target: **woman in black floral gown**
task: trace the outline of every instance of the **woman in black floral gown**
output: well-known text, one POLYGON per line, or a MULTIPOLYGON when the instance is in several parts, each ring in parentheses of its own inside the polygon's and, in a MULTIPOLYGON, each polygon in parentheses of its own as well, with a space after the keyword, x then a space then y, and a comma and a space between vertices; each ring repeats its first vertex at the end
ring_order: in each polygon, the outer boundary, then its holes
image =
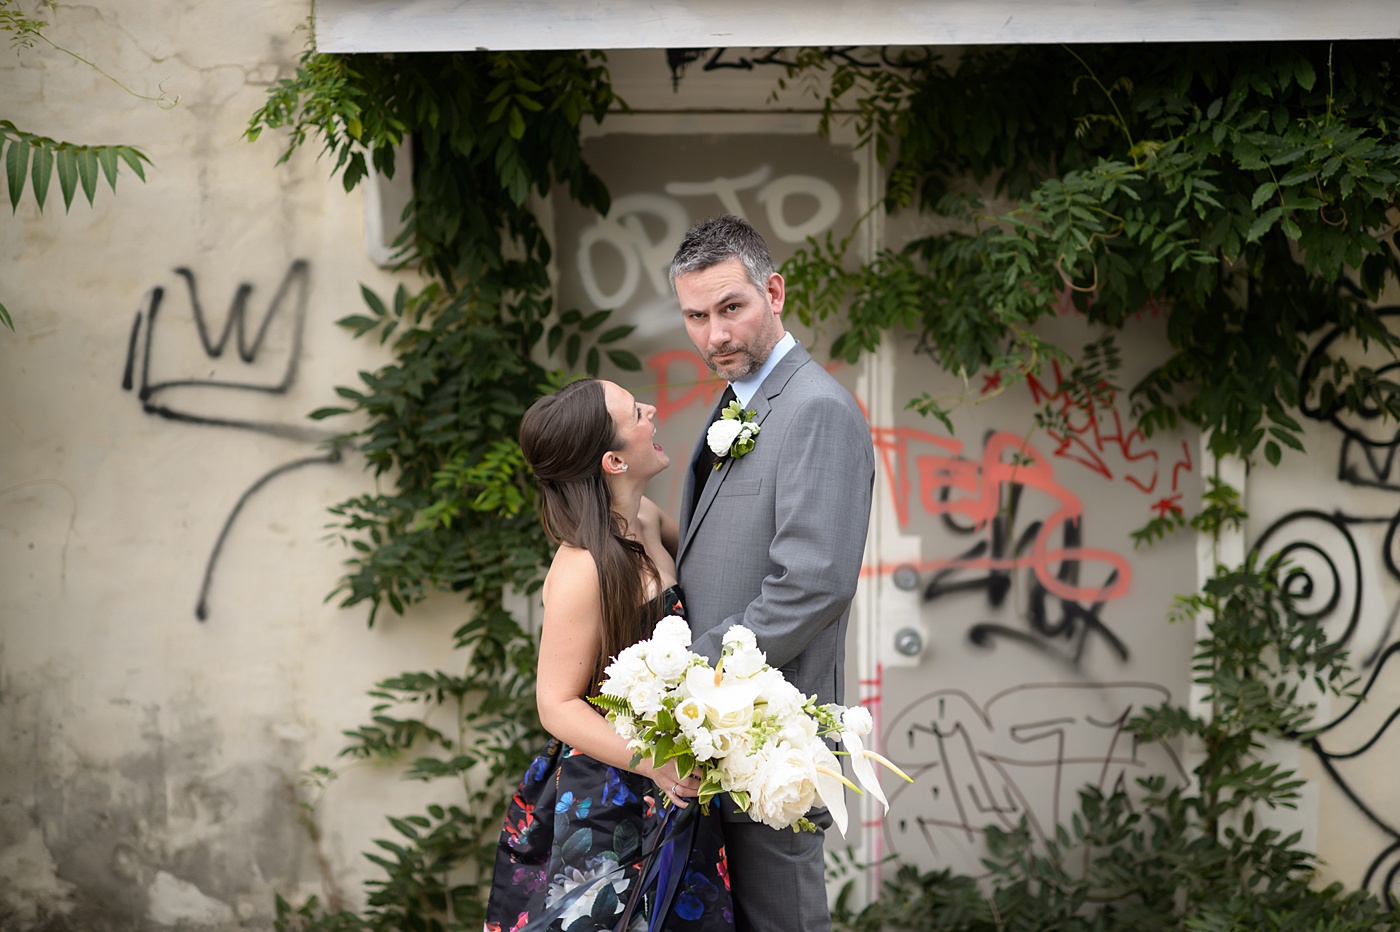
POLYGON ((546 532, 559 546, 545 581, 537 695, 542 724, 553 737, 529 767, 512 800, 502 832, 487 913, 486 932, 591 932, 621 928, 631 932, 720 932, 734 928, 719 808, 706 815, 694 803, 698 780, 643 760, 630 770, 632 753, 587 697, 595 694, 606 664, 624 648, 650 635, 653 624, 667 614, 684 614, 683 600, 675 582, 676 523, 642 494, 647 481, 671 462, 655 439, 655 411, 612 382, 588 379, 573 383, 532 405, 521 424, 521 447, 541 487, 541 518, 546 532))

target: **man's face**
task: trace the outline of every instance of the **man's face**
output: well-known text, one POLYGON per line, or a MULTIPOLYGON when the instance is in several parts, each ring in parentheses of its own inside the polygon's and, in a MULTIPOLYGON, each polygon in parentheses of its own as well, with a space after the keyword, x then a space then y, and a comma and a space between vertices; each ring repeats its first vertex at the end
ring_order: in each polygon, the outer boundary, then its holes
POLYGON ((675 287, 687 331, 695 347, 711 370, 729 381, 740 379, 757 371, 767 360, 774 346, 785 335, 780 318, 784 297, 784 284, 781 276, 773 272, 762 291, 750 280, 743 262, 736 258, 676 278, 675 287))

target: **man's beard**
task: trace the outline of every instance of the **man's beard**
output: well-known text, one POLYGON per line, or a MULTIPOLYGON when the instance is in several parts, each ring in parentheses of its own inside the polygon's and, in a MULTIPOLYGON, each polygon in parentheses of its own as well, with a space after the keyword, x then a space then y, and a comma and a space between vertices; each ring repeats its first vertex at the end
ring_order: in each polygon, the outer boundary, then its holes
MULTIPOLYGON (((742 379, 758 371, 766 360, 767 353, 763 359, 759 359, 747 345, 730 345, 718 349, 705 355, 704 360, 710 370, 732 382, 742 379), (739 359, 731 362, 727 366, 728 372, 723 374, 713 360, 714 356, 737 353, 741 354, 739 359)), ((769 351, 771 355, 771 346, 769 351)))

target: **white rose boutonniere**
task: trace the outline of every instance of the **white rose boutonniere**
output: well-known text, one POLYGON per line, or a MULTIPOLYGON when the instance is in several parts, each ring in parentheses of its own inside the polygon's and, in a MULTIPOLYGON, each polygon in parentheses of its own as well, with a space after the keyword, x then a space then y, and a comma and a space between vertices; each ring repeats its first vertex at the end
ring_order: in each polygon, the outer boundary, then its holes
POLYGON ((720 418, 713 422, 708 429, 706 438, 708 446, 718 458, 714 465, 715 470, 719 469, 725 456, 742 457, 754 448, 754 438, 760 433, 760 426, 755 422, 756 412, 753 408, 745 411, 736 399, 722 410, 720 418))

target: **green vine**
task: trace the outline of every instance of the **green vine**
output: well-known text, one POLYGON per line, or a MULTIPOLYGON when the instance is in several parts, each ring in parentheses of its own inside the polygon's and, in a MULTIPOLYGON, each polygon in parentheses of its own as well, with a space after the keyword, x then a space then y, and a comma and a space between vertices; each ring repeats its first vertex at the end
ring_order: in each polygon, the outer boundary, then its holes
POLYGON ((565 189, 588 209, 607 211, 607 191, 580 156, 579 125, 618 106, 600 53, 528 52, 341 56, 305 53, 294 76, 278 82, 246 131, 252 141, 266 128, 290 131, 282 162, 313 138, 349 191, 372 171, 393 175, 396 147, 412 141, 414 192, 397 245, 405 265, 416 264, 428 280, 416 293, 401 285, 389 299, 362 288, 365 309, 339 320, 353 336, 376 340, 391 350, 393 361, 336 390, 343 403, 311 413, 317 420, 354 414, 362 427, 339 438, 357 448, 386 490, 357 496, 330 509, 351 555, 337 592, 341 606, 368 605, 371 626, 383 607, 400 614, 435 591, 455 592, 470 605, 470 618, 454 634, 456 670, 406 673, 375 684, 370 722, 350 731, 343 757, 399 763, 408 779, 456 781, 460 803, 388 820, 395 834, 367 856, 383 873, 371 882, 365 911, 278 900, 278 929, 479 929, 510 781, 518 778, 543 740, 533 699, 535 642, 505 607, 508 592, 533 592, 550 549, 531 506, 534 493, 514 439, 526 406, 561 377, 538 361, 554 355, 568 366, 596 371, 604 355, 620 368, 640 369, 640 361, 617 345, 633 328, 606 326, 609 311, 556 310, 547 271, 550 243, 528 203, 530 195, 565 189))
MULTIPOLYGON (((1310 336, 1333 325, 1361 342, 1394 351, 1398 339, 1384 327, 1373 303, 1400 271, 1400 243, 1394 219, 1400 170, 1400 80, 1391 43, 968 49, 951 71, 937 58, 876 74, 809 51, 793 72, 831 69, 831 93, 823 102, 828 127, 856 94, 857 136, 888 164, 887 210, 918 209, 947 230, 851 263, 846 241, 812 242, 791 264, 793 303, 816 322, 845 313, 835 351, 848 359, 873 348, 892 327, 913 331, 922 349, 952 373, 998 370, 1009 384, 1061 351, 1043 344, 1031 328, 1069 301, 1091 322, 1116 332, 1147 307, 1164 312, 1172 355, 1130 390, 1134 413, 1147 434, 1188 422, 1204 430, 1214 453, 1280 461, 1283 448, 1301 449, 1302 368, 1310 336), (1016 202, 1011 210, 992 210, 990 197, 967 191, 968 179, 1016 202)), ((1330 406, 1400 415, 1396 383, 1328 357, 1314 386, 1330 406)), ((921 398, 912 407, 946 418, 944 400, 921 398)))

